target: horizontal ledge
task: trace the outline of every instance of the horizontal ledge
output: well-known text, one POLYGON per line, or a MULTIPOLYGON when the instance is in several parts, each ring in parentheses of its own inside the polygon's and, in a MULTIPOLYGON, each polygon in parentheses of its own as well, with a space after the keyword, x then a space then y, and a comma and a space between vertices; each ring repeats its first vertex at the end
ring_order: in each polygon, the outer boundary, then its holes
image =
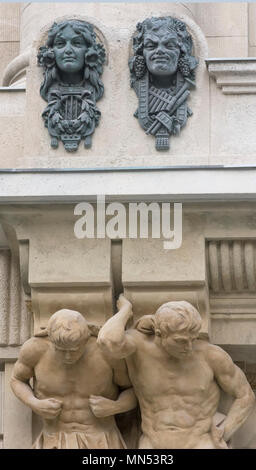
POLYGON ((13 362, 17 360, 20 350, 21 346, 0 346, 0 361, 5 362, 13 362))
POLYGON ((26 91, 26 87, 0 87, 0 92, 24 92, 26 91))
POLYGON ((105 195, 107 199, 122 200, 159 200, 164 199, 175 201, 180 201, 241 200, 256 200, 256 167, 250 168, 225 168, 203 169, 198 168, 193 170, 186 168, 178 171, 152 168, 151 171, 127 169, 102 171, 77 171, 17 172, 0 172, 0 203, 27 202, 41 203, 50 201, 57 202, 73 202, 93 200, 98 195, 105 195))
POLYGON ((65 293, 70 293, 69 289, 73 290, 74 288, 76 292, 81 293, 81 292, 86 294, 91 293, 90 290, 97 292, 97 288, 101 287, 104 289, 108 289, 112 286, 110 281, 86 281, 88 280, 82 281, 74 281, 64 281, 60 283, 59 281, 43 282, 45 281, 39 282, 30 282, 29 287, 35 290, 40 294, 44 294, 46 290, 50 294, 52 290, 53 294, 55 290, 59 292, 60 291, 64 290, 65 293))
POLYGON ((0 168, 0 174, 27 174, 36 173, 40 174, 47 173, 84 173, 119 172, 136 172, 159 171, 180 171, 185 170, 192 171, 205 170, 209 171, 214 170, 245 170, 249 169, 252 170, 256 170, 256 165, 248 164, 243 165, 184 165, 162 166, 146 166, 112 167, 106 167, 68 168, 0 168))
POLYGON ((206 63, 209 74, 209 76, 214 78, 216 81, 217 87, 221 89, 224 94, 256 94, 255 88, 256 82, 256 58, 230 58, 226 59, 222 58, 216 59, 206 59, 206 63))
MULTIPOLYGON (((123 287, 128 289, 131 288, 134 290, 139 291, 156 289, 159 291, 171 287, 175 290, 181 290, 185 292, 190 290, 193 291, 196 289, 200 289, 205 286, 205 279, 199 280, 192 280, 194 281, 183 279, 185 280, 165 281, 142 281, 139 279, 135 281, 127 281, 123 280, 123 287)), ((162 238, 161 241, 165 241, 162 238)))
POLYGON ((238 312, 227 313, 223 312, 224 313, 216 312, 212 311, 212 308, 210 307, 211 316, 211 320, 232 320, 244 320, 242 321, 249 320, 256 320, 256 311, 249 313, 248 312, 244 313, 243 313, 242 309, 238 312))
POLYGON ((217 63, 222 63, 224 62, 229 63, 236 62, 240 63, 251 62, 255 62, 256 64, 256 57, 252 57, 236 58, 230 58, 232 57, 226 58, 206 58, 205 61, 208 66, 208 64, 217 63))

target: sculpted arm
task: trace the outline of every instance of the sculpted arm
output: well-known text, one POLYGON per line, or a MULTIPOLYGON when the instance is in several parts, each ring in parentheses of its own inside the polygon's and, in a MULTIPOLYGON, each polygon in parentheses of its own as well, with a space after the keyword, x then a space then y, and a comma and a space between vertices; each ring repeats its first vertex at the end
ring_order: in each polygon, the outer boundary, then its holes
POLYGON ((34 339, 29 339, 22 347, 17 361, 15 364, 13 372, 11 379, 11 387, 15 395, 25 404, 33 408, 33 406, 37 400, 34 395, 33 391, 29 384, 29 380, 33 377, 34 373, 34 367, 39 360, 40 354, 38 354, 37 343, 34 339))
POLYGON ((122 295, 120 295, 117 305, 119 309, 118 313, 108 320, 104 326, 100 330, 97 341, 100 347, 103 351, 112 355, 118 358, 124 358, 135 352, 136 348, 135 342, 132 336, 124 330, 128 321, 132 316, 132 306, 130 302, 122 295))
POLYGON ((29 381, 34 375, 34 368, 40 359, 40 358, 43 353, 43 349, 40 341, 35 338, 32 338, 25 342, 21 349, 18 360, 15 364, 10 384, 14 393, 23 403, 27 405, 36 413, 45 418, 52 419, 56 417, 59 413, 61 408, 60 402, 52 398, 44 400, 40 400, 35 397, 34 392, 29 383, 29 381))
POLYGON ((135 408, 137 404, 137 400, 132 387, 121 392, 117 400, 113 400, 98 396, 91 395, 89 399, 90 406, 95 416, 100 418, 117 414, 126 412, 131 410, 135 408))
POLYGON ((227 393, 235 398, 224 423, 224 432, 223 437, 226 442, 230 440, 231 437, 247 419, 255 401, 254 394, 243 372, 233 362, 229 355, 224 351, 216 346, 211 346, 210 355, 210 360, 216 380, 222 389, 227 393))
POLYGON ((124 359, 119 360, 108 357, 108 361, 113 370, 113 382, 121 388, 122 390, 116 400, 112 400, 104 397, 91 395, 89 399, 90 406, 95 416, 100 417, 104 417, 117 414, 122 413, 129 411, 133 409, 137 406, 137 399, 135 395, 129 378, 126 364, 124 359))

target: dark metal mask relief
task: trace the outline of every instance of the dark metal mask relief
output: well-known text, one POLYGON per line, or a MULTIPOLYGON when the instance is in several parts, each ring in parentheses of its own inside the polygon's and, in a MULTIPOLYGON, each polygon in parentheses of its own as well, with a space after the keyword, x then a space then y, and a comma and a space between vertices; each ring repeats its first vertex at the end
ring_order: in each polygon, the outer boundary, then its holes
POLYGON ((44 79, 40 89, 41 96, 48 104, 42 115, 43 119, 51 137, 51 147, 57 148, 61 139, 67 152, 73 152, 77 150, 80 142, 83 138, 85 148, 90 148, 94 131, 99 122, 101 114, 95 103, 103 96, 104 87, 100 77, 103 72, 103 65, 105 61, 105 51, 103 45, 96 42, 96 36, 92 25, 84 21, 71 20, 60 23, 54 23, 48 33, 47 44, 39 49, 38 58, 38 64, 44 68, 44 79))
POLYGON ((155 145, 157 150, 169 150, 169 137, 173 134, 179 134, 181 128, 185 126, 188 117, 193 114, 187 103, 191 88, 195 87, 195 70, 198 64, 197 60, 192 54, 193 43, 191 35, 187 31, 185 23, 175 18, 169 17, 154 17, 137 24, 137 31, 133 39, 134 54, 129 62, 131 77, 131 85, 134 89, 138 97, 139 103, 138 109, 135 114, 146 133, 155 136, 155 145))

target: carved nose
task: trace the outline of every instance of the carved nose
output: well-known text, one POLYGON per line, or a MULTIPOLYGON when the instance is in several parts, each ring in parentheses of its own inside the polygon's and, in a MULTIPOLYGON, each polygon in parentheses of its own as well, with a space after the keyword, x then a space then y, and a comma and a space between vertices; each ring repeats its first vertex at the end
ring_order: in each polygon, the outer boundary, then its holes
POLYGON ((70 44, 66 44, 65 51, 66 54, 71 54, 72 53, 72 49, 70 44))
POLYGON ((161 55, 165 53, 164 50, 163 46, 158 46, 157 51, 156 49, 156 53, 161 55))

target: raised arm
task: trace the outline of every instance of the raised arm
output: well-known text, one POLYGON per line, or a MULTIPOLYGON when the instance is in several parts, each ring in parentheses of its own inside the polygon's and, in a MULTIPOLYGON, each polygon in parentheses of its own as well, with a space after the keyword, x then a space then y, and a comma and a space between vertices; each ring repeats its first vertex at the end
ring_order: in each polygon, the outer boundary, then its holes
POLYGON ((119 312, 109 319, 101 329, 99 333, 97 342, 101 349, 105 352, 112 355, 117 358, 124 358, 132 354, 136 349, 136 345, 134 340, 132 336, 125 329, 127 323, 130 318, 132 318, 132 306, 130 302, 121 294, 118 300, 117 305, 119 312))
POLYGON ((34 376, 34 368, 40 359, 45 350, 44 340, 37 338, 32 338, 25 342, 21 349, 18 360, 15 364, 10 383, 12 389, 14 393, 23 403, 27 405, 36 413, 40 415, 44 418, 51 419, 55 418, 61 412, 61 402, 52 398, 43 400, 40 400, 35 397, 34 392, 29 383, 30 379, 34 376))
POLYGON ((243 372, 233 362, 230 356, 220 348, 216 346, 210 345, 209 350, 209 357, 214 373, 216 381, 224 391, 235 398, 235 399, 227 415, 224 425, 224 430, 223 437, 226 442, 230 440, 231 437, 247 419, 255 401, 255 396, 243 372))

